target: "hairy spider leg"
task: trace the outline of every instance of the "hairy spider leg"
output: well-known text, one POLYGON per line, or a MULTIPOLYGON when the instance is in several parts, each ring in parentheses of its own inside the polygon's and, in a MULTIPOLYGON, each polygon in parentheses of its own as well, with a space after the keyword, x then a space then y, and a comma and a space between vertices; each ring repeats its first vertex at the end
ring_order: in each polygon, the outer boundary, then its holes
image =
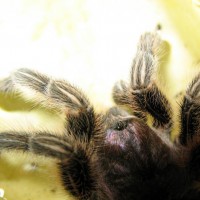
POLYGON ((29 134, 25 132, 16 133, 6 132, 2 132, 0 135, 0 152, 5 151, 16 150, 33 153, 40 156, 49 157, 56 159, 60 171, 62 183, 65 189, 70 192, 75 196, 81 199, 87 199, 86 197, 90 196, 92 191, 96 188, 92 187, 95 185, 94 181, 98 176, 93 174, 94 172, 90 169, 93 164, 92 157, 94 149, 88 148, 86 144, 75 142, 70 139, 63 136, 60 136, 45 132, 40 132, 32 134, 29 134))
POLYGON ((63 136, 58 136, 48 133, 44 132, 40 132, 32 134, 28 134, 25 132, 16 133, 12 132, 2 132, 0 135, 0 150, 2 151, 7 150, 5 151, 12 150, 19 150, 25 152, 29 152, 47 157, 51 157, 60 160, 68 158, 74 152, 73 147, 69 140, 68 142, 63 136))
POLYGON ((172 126, 172 112, 170 104, 166 97, 163 93, 158 87, 155 81, 155 74, 159 58, 158 55, 158 49, 161 45, 162 42, 158 34, 154 33, 146 33, 141 36, 137 49, 136 55, 133 61, 131 72, 130 82, 129 84, 122 81, 116 84, 113 90, 113 99, 117 105, 126 106, 132 109, 133 114, 146 121, 146 114, 149 113, 154 119, 153 125, 156 129, 160 129, 168 133, 170 133, 172 126))
POLYGON ((33 100, 40 105, 46 107, 58 109, 60 112, 64 112, 68 109, 76 110, 81 109, 88 109, 89 102, 79 89, 67 82, 63 80, 55 80, 44 75, 29 69, 21 68, 12 73, 9 77, 5 79, 0 82, 0 91, 7 92, 17 92, 24 97, 29 100, 33 100))
POLYGON ((7 92, 17 92, 26 99, 32 101, 38 105, 50 109, 54 109, 60 113, 64 113, 66 117, 66 123, 67 133, 74 134, 78 137, 83 137, 83 139, 89 139, 94 131, 94 125, 96 120, 95 115, 93 108, 88 100, 84 94, 77 88, 66 81, 62 80, 55 80, 44 75, 36 72, 29 69, 22 68, 12 73, 9 77, 5 79, 0 82, 0 91, 7 92))
POLYGON ((200 117, 199 119, 200 111, 200 74, 198 74, 192 81, 186 91, 185 95, 184 95, 181 107, 180 120, 181 129, 180 140, 181 144, 186 145, 187 145, 188 142, 192 140, 195 135, 199 134, 200 122, 200 117))

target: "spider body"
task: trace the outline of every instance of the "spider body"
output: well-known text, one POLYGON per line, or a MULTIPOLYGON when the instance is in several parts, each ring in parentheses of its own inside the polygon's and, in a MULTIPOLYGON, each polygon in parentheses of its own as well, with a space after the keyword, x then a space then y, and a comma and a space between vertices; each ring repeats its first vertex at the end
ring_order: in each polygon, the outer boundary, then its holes
POLYGON ((107 113, 97 114, 87 98, 80 90, 66 81, 56 80, 28 69, 19 69, 4 80, 0 81, 0 90, 4 92, 16 92, 44 107, 54 108, 66 116, 66 125, 62 136, 47 132, 38 132, 34 134, 7 132, 0 132, 0 151, 17 150, 24 151, 47 157, 54 157, 57 161, 61 180, 65 189, 80 200, 143 200, 147 199, 178 200, 195 200, 200 199, 200 192, 196 186, 200 179, 200 147, 199 118, 200 98, 199 94, 200 88, 200 75, 196 76, 187 89, 180 107, 180 135, 175 144, 169 139, 173 125, 171 105, 157 84, 155 75, 159 59, 157 51, 160 47, 162 41, 157 33, 146 33, 141 36, 131 70, 129 83, 121 81, 113 87, 113 98, 117 106, 110 109, 107 113), (147 122, 147 115, 151 115, 153 119, 152 127, 147 122), (27 90, 35 95, 26 95, 27 90), (129 107, 128 111, 123 110, 124 107, 129 107))

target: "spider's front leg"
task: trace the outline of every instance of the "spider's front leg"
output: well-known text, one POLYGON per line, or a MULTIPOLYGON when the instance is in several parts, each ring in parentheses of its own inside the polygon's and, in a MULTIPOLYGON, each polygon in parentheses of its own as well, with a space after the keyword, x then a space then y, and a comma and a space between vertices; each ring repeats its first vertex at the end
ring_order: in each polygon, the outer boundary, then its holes
POLYGON ((194 137, 199 135, 200 136, 199 130, 200 126, 200 74, 198 74, 193 80, 186 91, 185 96, 184 94, 183 101, 181 107, 181 111, 180 115, 181 119, 181 128, 180 141, 183 145, 187 145, 187 143, 192 141, 194 137))
POLYGON ((139 42, 135 58, 134 57, 133 64, 131 70, 131 79, 129 84, 122 81, 115 85, 113 92, 113 98, 116 104, 128 107, 132 109, 133 114, 146 121, 146 114, 149 113, 154 119, 153 127, 158 128, 163 130, 167 132, 170 132, 172 124, 172 120, 171 117, 172 113, 170 104, 165 96, 157 86, 155 78, 155 74, 158 62, 158 49, 161 45, 162 42, 159 36, 155 33, 147 33, 142 35, 139 42))
POLYGON ((95 124, 98 120, 90 103, 86 97, 78 88, 63 80, 55 80, 45 75, 36 72, 29 69, 22 68, 14 72, 7 78, 0 82, 0 91, 5 93, 6 92, 15 92, 22 96, 26 99, 31 101, 38 105, 46 108, 53 109, 66 116, 66 133, 76 136, 76 139, 82 139, 86 140, 90 138, 95 131, 95 124))

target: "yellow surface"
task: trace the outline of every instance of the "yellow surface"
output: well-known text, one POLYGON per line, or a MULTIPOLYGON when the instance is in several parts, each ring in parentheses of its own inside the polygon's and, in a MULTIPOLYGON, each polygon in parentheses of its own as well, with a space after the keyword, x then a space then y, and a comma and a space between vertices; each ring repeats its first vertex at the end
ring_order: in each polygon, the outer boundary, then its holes
MULTIPOLYGON (((14 1, 9 0, 0 2, 0 78, 6 77, 10 71, 20 67, 28 67, 58 78, 63 78, 81 87, 89 97, 97 110, 107 108, 112 105, 111 96, 111 90, 114 83, 118 80, 127 78, 139 35, 144 32, 154 30, 158 23, 162 26, 161 34, 168 42, 171 53, 168 59, 164 60, 163 67, 160 73, 161 82, 170 81, 165 90, 172 96, 185 87, 192 74, 191 67, 196 66, 199 59, 199 31, 200 11, 197 2, 186 0, 142 0, 138 1, 128 0, 123 1, 109 0, 23 0, 14 1)), ((0 188, 4 189, 7 200, 35 200, 54 199, 65 200, 70 198, 63 190, 54 160, 16 153, 2 153, 0 157, 0 188)), ((32 109, 32 105, 14 97, 0 94, 0 130, 52 130, 62 133, 63 124, 62 118, 42 109, 38 110, 32 109)))

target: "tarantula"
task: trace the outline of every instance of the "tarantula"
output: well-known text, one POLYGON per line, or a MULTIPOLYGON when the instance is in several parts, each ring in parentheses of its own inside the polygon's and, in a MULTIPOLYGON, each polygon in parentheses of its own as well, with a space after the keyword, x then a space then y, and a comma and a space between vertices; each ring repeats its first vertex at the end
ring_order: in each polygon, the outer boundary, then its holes
POLYGON ((141 36, 131 70, 129 83, 122 81, 115 85, 113 91, 113 99, 117 106, 110 109, 107 113, 97 114, 87 98, 78 88, 63 80, 55 80, 28 69, 19 69, 0 83, 0 90, 4 92, 16 92, 26 97, 27 91, 33 91, 35 96, 31 97, 38 104, 51 109, 56 109, 65 116, 65 129, 62 136, 47 132, 38 132, 34 134, 29 134, 25 132, 0 132, 0 151, 18 150, 56 159, 62 182, 64 188, 77 198, 83 200, 87 199, 94 200, 143 200, 147 199, 178 200, 195 200, 200 199, 200 192, 197 187, 200 180, 200 133, 199 129, 200 123, 200 74, 195 77, 186 91, 181 104, 179 116, 180 126, 180 133, 177 142, 170 141, 170 136, 173 126, 172 116, 173 112, 170 104, 166 97, 158 86, 155 76, 159 59, 158 51, 161 47, 162 41, 157 33, 146 33, 141 36), (149 114, 153 119, 152 125, 146 122, 149 114))

